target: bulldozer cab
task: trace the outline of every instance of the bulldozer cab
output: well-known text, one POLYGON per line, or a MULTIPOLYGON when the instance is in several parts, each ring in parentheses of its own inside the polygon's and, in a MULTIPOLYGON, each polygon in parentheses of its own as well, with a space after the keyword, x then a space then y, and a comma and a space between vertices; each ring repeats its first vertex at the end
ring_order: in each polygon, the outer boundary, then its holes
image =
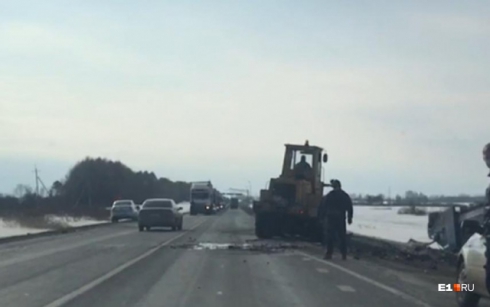
POLYGON ((311 182, 314 190, 322 189, 322 162, 326 163, 328 159, 327 153, 324 153, 322 148, 315 146, 309 146, 308 141, 303 145, 286 144, 284 159, 281 177, 284 178, 300 180, 305 180, 311 182))

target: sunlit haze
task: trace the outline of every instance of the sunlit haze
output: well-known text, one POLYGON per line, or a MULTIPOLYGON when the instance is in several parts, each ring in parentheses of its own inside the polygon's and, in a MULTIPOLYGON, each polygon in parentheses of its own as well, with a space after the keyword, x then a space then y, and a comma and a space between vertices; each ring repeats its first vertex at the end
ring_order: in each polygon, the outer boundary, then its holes
POLYGON ((255 193, 280 172, 285 143, 302 143, 306 140, 327 150, 330 159, 325 168, 327 178, 339 178, 348 192, 367 193, 401 193, 409 189, 431 194, 482 194, 488 183, 488 171, 482 159, 482 148, 490 139, 488 120, 490 112, 490 3, 486 1, 359 1, 355 4, 342 1, 171 1, 1 1, 0 3, 0 193, 10 193, 18 183, 34 185, 34 165, 40 169, 40 176, 47 185, 64 177, 71 166, 87 156, 119 160, 134 170, 147 170, 172 180, 212 180, 220 189, 252 187, 255 193))

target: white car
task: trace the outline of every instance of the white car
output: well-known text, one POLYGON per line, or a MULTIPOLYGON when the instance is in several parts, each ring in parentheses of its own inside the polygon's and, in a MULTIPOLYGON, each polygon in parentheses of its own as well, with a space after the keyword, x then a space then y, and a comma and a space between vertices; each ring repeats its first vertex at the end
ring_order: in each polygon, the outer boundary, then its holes
POLYGON ((122 219, 130 219, 137 222, 138 218, 139 206, 135 204, 133 200, 118 200, 113 203, 113 204, 111 208, 111 221, 113 222, 117 222, 122 219))
POLYGON ((457 297, 457 302, 460 307, 477 307, 481 298, 490 298, 490 294, 487 289, 486 284, 486 272, 485 267, 486 263, 485 250, 486 252, 485 237, 478 233, 474 233, 463 246, 458 256, 458 278, 457 283, 474 285, 474 291, 467 291, 455 292, 457 297))

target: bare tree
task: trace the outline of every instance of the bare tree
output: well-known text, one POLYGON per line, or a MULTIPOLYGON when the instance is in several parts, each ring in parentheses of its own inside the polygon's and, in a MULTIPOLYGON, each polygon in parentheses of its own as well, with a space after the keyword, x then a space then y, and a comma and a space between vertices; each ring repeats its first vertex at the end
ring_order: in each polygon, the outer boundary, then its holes
POLYGON ((22 198, 27 195, 33 193, 33 191, 32 187, 29 186, 24 184, 18 184, 14 190, 13 193, 17 198, 22 198))

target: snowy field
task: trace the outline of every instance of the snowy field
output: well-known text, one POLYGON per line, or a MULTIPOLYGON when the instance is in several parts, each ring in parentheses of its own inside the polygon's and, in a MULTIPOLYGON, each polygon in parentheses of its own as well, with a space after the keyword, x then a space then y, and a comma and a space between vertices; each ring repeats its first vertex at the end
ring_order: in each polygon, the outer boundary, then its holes
MULTIPOLYGON (((411 239, 421 242, 432 242, 428 236, 428 215, 419 216, 403 214, 397 214, 401 207, 381 207, 359 206, 354 206, 354 216, 352 225, 347 226, 348 231, 356 234, 399 242, 406 243, 411 239)), ((428 207, 426 212, 431 212, 445 210, 443 207, 428 207)), ((433 243, 429 247, 437 249, 441 248, 437 243, 433 243)))
MULTIPOLYGON (((43 229, 37 228, 30 228, 18 225, 18 224, 12 221, 5 221, 0 218, 0 238, 5 237, 16 236, 20 235, 33 234, 47 231, 52 230, 47 228, 43 229)), ((90 218, 78 218, 59 216, 49 216, 46 218, 50 223, 58 225, 62 225, 66 227, 78 227, 97 224, 103 223, 107 223, 108 221, 95 220, 90 218)), ((190 202, 183 202, 178 204, 178 206, 183 208, 182 213, 189 213, 190 209, 190 202)))
MULTIPOLYGON (((427 228, 428 224, 428 216, 419 216, 402 214, 398 214, 399 207, 380 207, 354 206, 354 216, 352 225, 348 225, 348 231, 362 235, 406 243, 411 239, 422 242, 431 242, 428 236, 427 228)), ((444 210, 444 208, 427 208, 428 212, 444 210)), ((433 248, 441 248, 435 243, 430 246, 433 248)))

